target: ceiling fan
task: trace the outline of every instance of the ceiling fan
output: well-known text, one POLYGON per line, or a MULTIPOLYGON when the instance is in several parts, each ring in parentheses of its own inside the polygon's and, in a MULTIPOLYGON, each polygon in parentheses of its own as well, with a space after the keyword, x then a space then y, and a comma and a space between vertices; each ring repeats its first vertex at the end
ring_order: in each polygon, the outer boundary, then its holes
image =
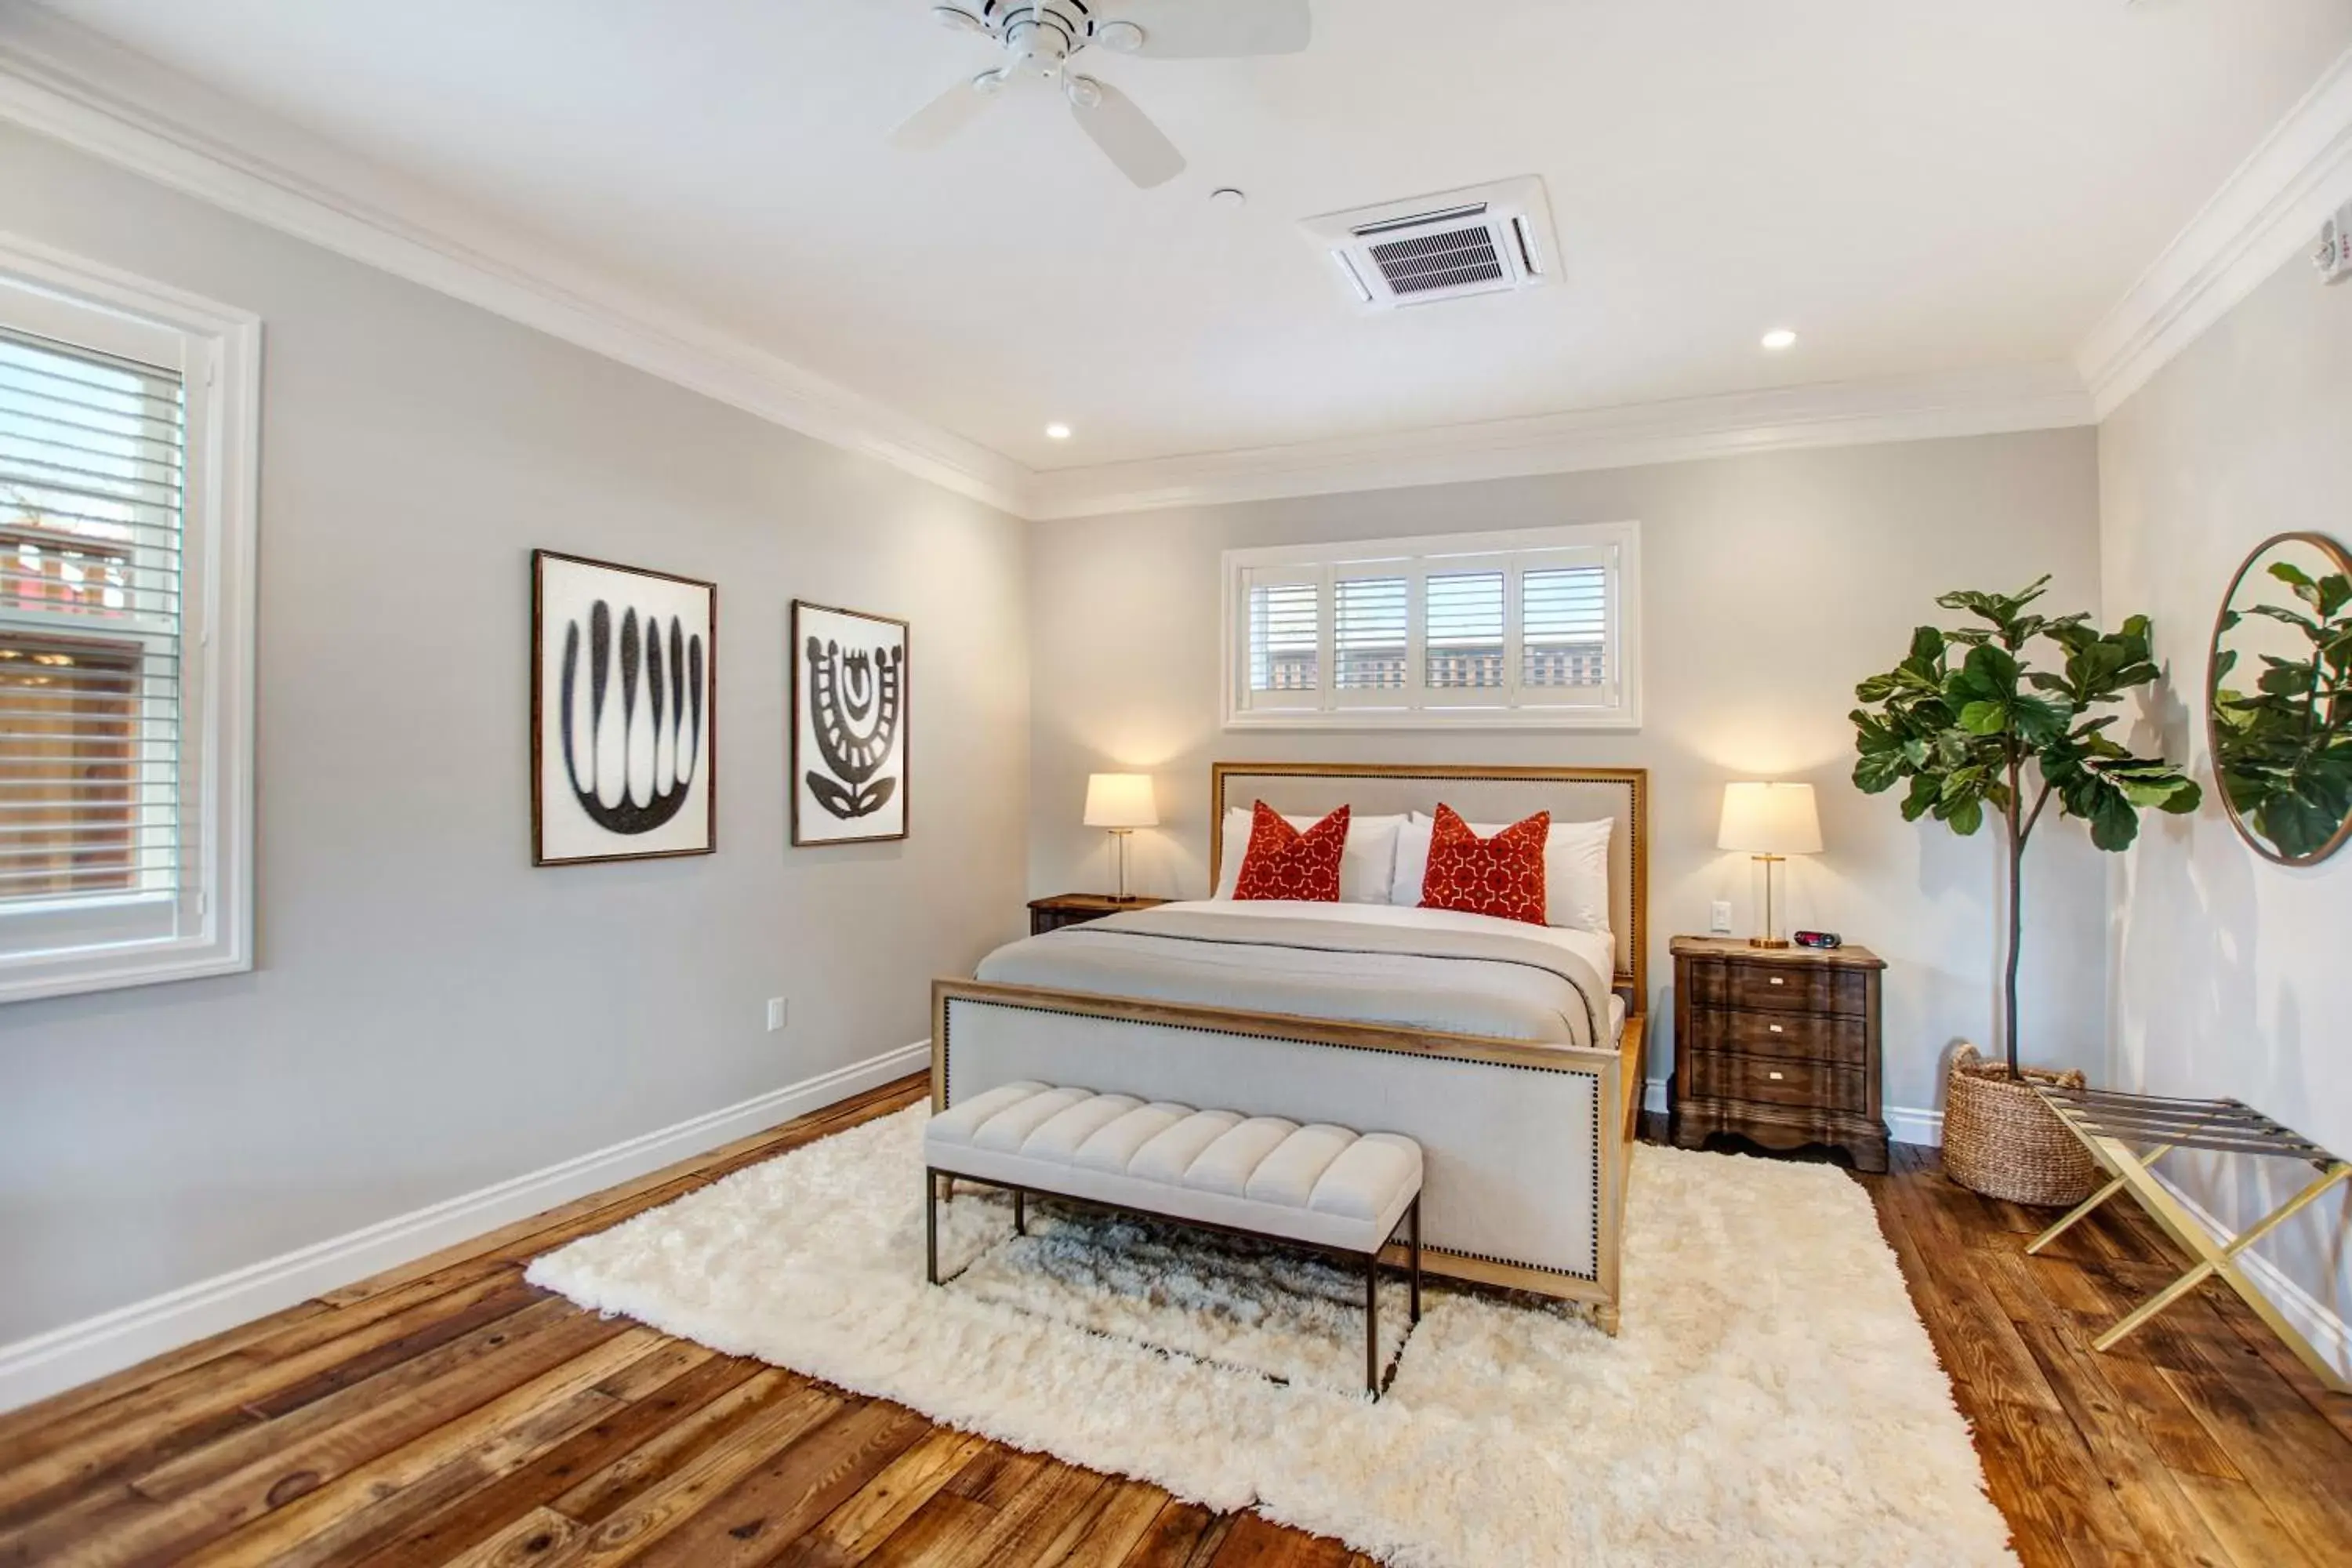
POLYGON ((1080 128, 1133 184, 1147 188, 1165 183, 1185 168, 1184 157, 1132 100, 1111 85, 1071 68, 1071 60, 1088 47, 1155 58, 1230 58, 1297 52, 1306 47, 1312 29, 1307 0, 967 0, 962 5, 935 4, 931 15, 940 25, 987 38, 1002 49, 1003 63, 955 86, 897 126, 889 141, 899 150, 928 150, 947 141, 1019 80, 1044 79, 1058 88, 1080 128))

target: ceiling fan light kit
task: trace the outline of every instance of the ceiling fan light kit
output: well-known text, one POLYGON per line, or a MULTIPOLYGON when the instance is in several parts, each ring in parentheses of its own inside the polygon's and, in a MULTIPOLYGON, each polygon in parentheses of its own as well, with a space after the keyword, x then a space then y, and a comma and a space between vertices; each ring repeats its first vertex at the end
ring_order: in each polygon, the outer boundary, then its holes
POLYGON ((1098 16, 1079 0, 981 0, 977 6, 934 5, 931 16, 940 26, 991 39, 1002 51, 1003 63, 947 90, 898 125, 889 140, 900 151, 923 151, 938 146, 966 127, 992 100, 1016 79, 1035 78, 1057 84, 1081 130, 1131 182, 1145 189, 1166 183, 1186 167, 1181 153, 1132 100, 1112 85, 1071 68, 1071 60, 1088 47, 1158 58, 1216 58, 1297 52, 1312 37, 1308 0, 1118 0, 1098 16))

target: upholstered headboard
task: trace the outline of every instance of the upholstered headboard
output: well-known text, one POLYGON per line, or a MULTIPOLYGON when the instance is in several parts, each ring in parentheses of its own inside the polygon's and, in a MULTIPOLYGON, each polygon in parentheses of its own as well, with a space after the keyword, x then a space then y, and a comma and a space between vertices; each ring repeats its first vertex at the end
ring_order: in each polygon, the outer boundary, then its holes
POLYGON ((1611 848, 1611 924, 1616 942, 1618 972, 1613 982, 1635 1012, 1644 1008, 1646 994, 1647 774, 1643 769, 1297 763, 1217 763, 1212 765, 1211 875, 1222 863, 1222 830, 1228 806, 1246 807, 1258 799, 1285 815, 1321 815, 1345 804, 1362 816, 1433 810, 1441 800, 1475 823, 1511 822, 1545 809, 1559 821, 1616 820, 1611 848))

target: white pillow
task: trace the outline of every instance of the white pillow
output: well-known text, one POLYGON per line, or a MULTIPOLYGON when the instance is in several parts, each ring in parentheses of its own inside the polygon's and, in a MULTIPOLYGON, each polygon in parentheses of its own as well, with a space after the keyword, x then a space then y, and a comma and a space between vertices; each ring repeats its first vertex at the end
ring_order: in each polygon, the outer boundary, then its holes
MULTIPOLYGON (((1362 816, 1351 815, 1340 868, 1340 902, 1388 903, 1399 835, 1408 822, 1404 815, 1362 816)), ((1226 813, 1213 899, 1229 901, 1254 826, 1254 810, 1234 806, 1226 813)), ((1319 816, 1285 815, 1284 820, 1302 833, 1316 825, 1319 816)))
MULTIPOLYGON (((1582 822, 1553 821, 1545 844, 1547 925, 1611 935, 1609 857, 1614 825, 1613 818, 1582 822)), ((1414 811, 1398 836, 1389 902, 1401 907, 1419 907, 1434 817, 1414 811)), ((1482 837, 1490 837, 1510 825, 1469 825, 1482 837)))

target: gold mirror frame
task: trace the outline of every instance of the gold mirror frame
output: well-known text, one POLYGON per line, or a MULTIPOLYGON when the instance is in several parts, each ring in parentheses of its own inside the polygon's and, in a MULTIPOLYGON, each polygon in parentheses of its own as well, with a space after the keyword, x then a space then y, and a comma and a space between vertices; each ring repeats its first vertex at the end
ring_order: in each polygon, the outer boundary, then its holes
POLYGON ((2255 546, 2245 557, 2228 585, 2214 620, 2204 684, 2209 758, 2214 773, 2214 790, 2239 837, 2263 858, 2283 866, 2309 867, 2328 859, 2352 837, 2352 813, 2347 813, 2326 845, 2306 856, 2280 854, 2240 813, 2221 775, 2221 751, 2217 696, 2218 667, 2225 625, 2239 591, 2259 563, 2281 546, 2298 543, 2315 548, 2329 560, 2331 570, 2352 575, 2352 552, 2330 535, 2296 530, 2273 535, 2255 546))

